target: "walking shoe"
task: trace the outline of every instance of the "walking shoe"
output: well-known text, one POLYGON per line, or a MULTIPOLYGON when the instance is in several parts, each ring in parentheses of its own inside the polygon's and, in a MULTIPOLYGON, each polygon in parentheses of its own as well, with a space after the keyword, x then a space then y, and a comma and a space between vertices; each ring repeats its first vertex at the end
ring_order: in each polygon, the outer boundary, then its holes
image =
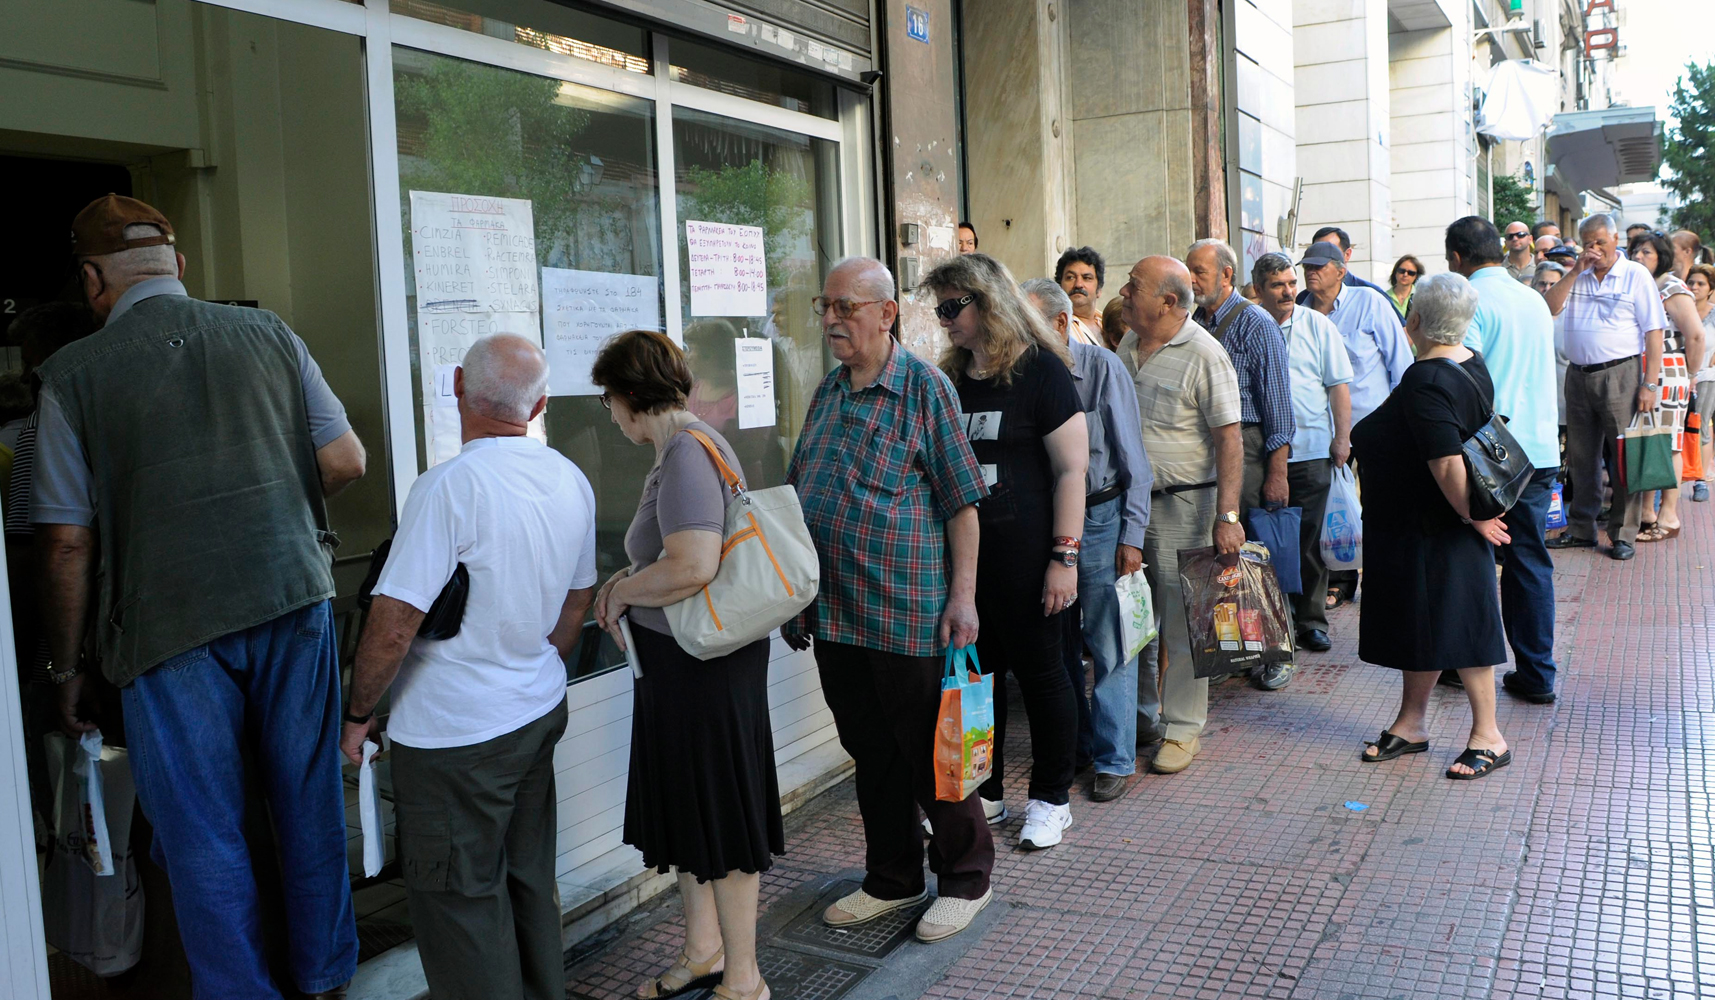
POLYGON ((1287 686, 1296 670, 1296 663, 1286 663, 1268 664, 1253 673, 1253 681, 1259 689, 1269 691, 1278 691, 1287 686))
POLYGON ((1579 538, 1567 532, 1545 541, 1545 547, 1549 549, 1586 548, 1594 548, 1596 544, 1594 539, 1579 538))
POLYGON ((979 800, 982 804, 987 823, 992 826, 1002 824, 1009 818, 1010 814, 1003 800, 990 800, 979 795, 979 800))
POLYGON ((1445 669, 1440 672, 1436 684, 1448 686, 1460 689, 1464 689, 1464 683, 1456 669, 1445 669))
POLYGON ((1709 499, 1709 494, 1708 483, 1703 481, 1694 482, 1691 499, 1697 502, 1707 502, 1709 499))
POLYGON ((1157 773, 1166 774, 1178 773, 1190 766, 1195 756, 1200 750, 1200 737, 1194 737, 1189 743, 1179 740, 1165 739, 1151 766, 1157 773))
POLYGON ((1312 652, 1328 652, 1331 648, 1331 639, 1325 629, 1314 628, 1304 630, 1298 634, 1297 639, 1300 648, 1312 652))
POLYGON ((992 888, 977 899, 971 900, 943 896, 937 898, 917 924, 915 935, 919 941, 926 943, 938 942, 954 935, 967 928, 975 918, 992 900, 992 888))
POLYGON ((1121 797, 1125 792, 1130 776, 1104 773, 1097 773, 1090 794, 1092 800, 1098 802, 1107 802, 1121 797))
POLYGON ((1533 704, 1544 705, 1553 704, 1556 700, 1556 695, 1552 690, 1546 691, 1528 689, 1518 677, 1518 670, 1505 672, 1502 679, 1502 686, 1510 694, 1520 699, 1533 704))
POLYGON ((926 889, 911 897, 895 900, 883 900, 872 896, 860 889, 838 900, 824 911, 823 920, 829 927, 849 927, 865 923, 893 911, 911 906, 925 899, 927 895, 926 889))
POLYGON ((1619 561, 1626 561, 1635 557, 1635 548, 1633 544, 1622 541, 1616 541, 1609 554, 1612 559, 1619 561))
POLYGON ((920 821, 926 837, 933 837, 933 833, 932 824, 926 815, 920 821))
POLYGON ((1055 805, 1040 800, 1030 799, 1027 803, 1024 823, 1019 836, 1019 846, 1028 850, 1040 850, 1049 848, 1061 842, 1063 832, 1073 824, 1069 804, 1055 805))

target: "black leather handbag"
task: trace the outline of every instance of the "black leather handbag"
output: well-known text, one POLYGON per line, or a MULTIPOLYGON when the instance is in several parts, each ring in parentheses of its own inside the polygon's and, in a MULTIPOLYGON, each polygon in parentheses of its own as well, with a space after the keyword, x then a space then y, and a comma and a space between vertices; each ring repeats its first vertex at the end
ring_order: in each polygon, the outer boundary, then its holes
MULTIPOLYGON (((469 593, 469 572, 462 562, 457 564, 453 575, 432 604, 417 632, 420 638, 438 641, 452 638, 459 633, 469 593)), ((386 562, 392 539, 388 537, 373 551, 369 569, 357 595, 358 605, 367 611, 373 600, 373 592, 386 562)))
MULTIPOLYGON (((1461 445, 1468 481, 1470 516, 1472 520, 1487 520, 1500 517, 1516 503, 1534 472, 1527 455, 1507 428, 1505 418, 1497 414, 1490 402, 1486 423, 1461 445)), ((1442 357, 1466 379, 1481 399, 1482 391, 1475 379, 1460 364, 1442 357)))

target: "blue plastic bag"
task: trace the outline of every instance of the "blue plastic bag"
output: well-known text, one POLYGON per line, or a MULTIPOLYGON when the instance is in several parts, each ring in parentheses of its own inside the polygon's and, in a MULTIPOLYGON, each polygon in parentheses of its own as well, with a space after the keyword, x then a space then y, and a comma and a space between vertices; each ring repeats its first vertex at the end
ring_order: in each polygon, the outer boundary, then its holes
POLYGON ((963 801, 991 776, 994 758, 995 720, 993 702, 993 676, 981 674, 976 650, 973 646, 947 650, 933 755, 937 801, 963 801))
POLYGON ((1281 591, 1286 594, 1302 593, 1299 544, 1302 507, 1280 507, 1275 509, 1249 508, 1248 521, 1253 539, 1268 549, 1272 566, 1281 591))
POLYGON ((1362 568, 1362 513, 1352 468, 1348 465, 1334 468, 1324 514, 1320 544, 1324 564, 1331 570, 1354 570, 1362 568))
POLYGON ((1568 520, 1563 497, 1563 484, 1557 480, 1553 485, 1546 517, 1546 530, 1555 530, 1567 528, 1568 520))

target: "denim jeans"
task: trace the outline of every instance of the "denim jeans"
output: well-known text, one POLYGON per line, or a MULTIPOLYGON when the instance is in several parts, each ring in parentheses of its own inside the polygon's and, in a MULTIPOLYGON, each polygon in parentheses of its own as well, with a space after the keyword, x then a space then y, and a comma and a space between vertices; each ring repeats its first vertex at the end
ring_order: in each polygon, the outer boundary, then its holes
POLYGON ((1541 468, 1536 470, 1514 506, 1502 517, 1512 543, 1498 548, 1503 566, 1499 585, 1505 631, 1514 654, 1519 680, 1531 691, 1547 693, 1553 692, 1556 669, 1553 654, 1555 611, 1552 558, 1545 546, 1546 517, 1557 469, 1541 468))
POLYGON ((1123 496, 1087 509, 1078 570, 1078 602, 1067 619, 1082 624, 1067 630, 1069 638, 1065 658, 1079 706, 1079 759, 1092 760, 1097 773, 1127 776, 1134 773, 1137 730, 1137 657, 1122 660, 1124 645, 1115 583, 1117 578, 1115 558, 1122 522, 1123 496), (1087 649, 1094 662, 1094 686, 1087 699, 1084 695, 1084 673, 1081 653, 1087 649))
POLYGON ((338 743, 342 714, 335 638, 329 602, 321 601, 175 656, 140 676, 122 691, 130 755, 138 796, 156 835, 150 855, 166 871, 197 1000, 279 1000, 282 994, 269 977, 261 937, 261 910, 244 831, 246 749, 252 754, 272 816, 282 873, 289 971, 302 992, 322 992, 349 982, 356 970, 358 948, 347 865, 343 783, 338 743))

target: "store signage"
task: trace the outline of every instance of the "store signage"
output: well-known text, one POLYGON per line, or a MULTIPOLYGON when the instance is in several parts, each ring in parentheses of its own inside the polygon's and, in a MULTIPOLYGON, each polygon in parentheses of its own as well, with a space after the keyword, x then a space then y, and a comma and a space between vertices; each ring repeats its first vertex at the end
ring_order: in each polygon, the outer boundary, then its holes
POLYGON ((549 396, 598 396, 602 390, 590 381, 591 366, 604 343, 615 333, 635 329, 657 330, 661 328, 660 279, 654 276, 619 274, 545 267, 541 268, 544 347, 549 363, 549 396))
POLYGON ((761 227, 689 220, 685 224, 691 316, 758 317, 768 314, 766 285, 767 281, 763 231, 761 227))
POLYGON ((764 338, 737 338, 735 342, 735 365, 738 401, 738 425, 741 430, 773 426, 776 422, 776 407, 773 383, 773 342, 764 338))
POLYGON ((1607 51, 1611 56, 1616 55, 1619 43, 1618 27, 1600 26, 1591 27, 1588 22, 1591 17, 1604 12, 1613 15, 1617 15, 1615 0, 1588 0, 1584 13, 1586 28, 1584 36, 1585 53, 1588 57, 1599 51, 1607 51))
POLYGON ((906 12, 907 37, 926 43, 929 43, 929 33, 930 19, 928 11, 907 5, 906 12))

